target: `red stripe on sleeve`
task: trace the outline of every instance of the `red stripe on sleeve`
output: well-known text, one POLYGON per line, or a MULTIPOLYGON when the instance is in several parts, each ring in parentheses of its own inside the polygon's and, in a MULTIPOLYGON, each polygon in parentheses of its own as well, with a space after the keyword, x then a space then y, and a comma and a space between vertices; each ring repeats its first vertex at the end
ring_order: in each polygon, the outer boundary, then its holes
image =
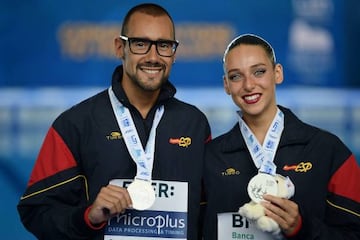
POLYGON ((205 143, 207 143, 211 141, 212 139, 211 133, 205 141, 205 143))
POLYGON ((344 163, 335 173, 332 177, 330 182, 328 186, 329 191, 341 196, 351 199, 355 201, 360 202, 360 169, 353 154, 344 163))
POLYGON ((45 178, 55 174, 63 170, 76 166, 76 162, 71 152, 58 133, 51 127, 48 132, 46 136, 43 144, 40 150, 37 160, 33 169, 31 175, 28 185, 29 186, 45 178))

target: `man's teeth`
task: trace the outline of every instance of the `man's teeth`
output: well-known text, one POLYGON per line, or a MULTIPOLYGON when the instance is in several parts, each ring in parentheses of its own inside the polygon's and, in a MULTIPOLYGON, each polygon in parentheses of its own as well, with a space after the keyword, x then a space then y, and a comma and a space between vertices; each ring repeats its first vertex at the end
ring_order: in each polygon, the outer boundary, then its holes
POLYGON ((145 69, 144 71, 151 74, 154 74, 159 72, 159 70, 153 70, 145 69))

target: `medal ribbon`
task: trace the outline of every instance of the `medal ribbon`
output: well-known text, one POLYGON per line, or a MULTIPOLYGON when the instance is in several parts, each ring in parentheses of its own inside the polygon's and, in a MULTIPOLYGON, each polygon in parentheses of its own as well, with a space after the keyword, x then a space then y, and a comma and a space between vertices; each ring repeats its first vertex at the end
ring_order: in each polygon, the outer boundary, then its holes
POLYGON ((125 143, 130 154, 137 166, 137 172, 135 178, 143 180, 151 181, 152 177, 152 170, 154 158, 155 146, 156 129, 159 123, 164 112, 164 107, 160 106, 156 111, 153 122, 150 132, 149 138, 144 151, 134 123, 130 113, 128 109, 117 99, 111 87, 108 90, 109 97, 112 105, 113 110, 117 120, 119 126, 124 138, 125 143))
POLYGON ((273 163, 282 132, 284 127, 284 115, 278 107, 275 117, 272 122, 266 134, 265 139, 263 145, 260 144, 255 136, 242 118, 242 115, 240 111, 238 111, 239 117, 239 124, 242 135, 253 160, 256 166, 259 170, 259 172, 267 173, 272 175, 276 175, 276 165, 273 163))

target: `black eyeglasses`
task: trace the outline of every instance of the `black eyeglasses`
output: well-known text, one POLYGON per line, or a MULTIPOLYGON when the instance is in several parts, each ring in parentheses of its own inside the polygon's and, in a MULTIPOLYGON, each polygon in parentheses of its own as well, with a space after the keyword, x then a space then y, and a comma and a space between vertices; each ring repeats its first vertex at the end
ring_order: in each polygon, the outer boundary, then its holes
POLYGON ((176 51, 177 47, 179 43, 178 41, 170 40, 162 40, 154 41, 144 38, 132 38, 125 36, 119 35, 122 40, 128 41, 130 49, 130 51, 134 54, 147 54, 153 44, 156 46, 156 50, 158 54, 159 55, 165 57, 170 57, 174 55, 176 51))

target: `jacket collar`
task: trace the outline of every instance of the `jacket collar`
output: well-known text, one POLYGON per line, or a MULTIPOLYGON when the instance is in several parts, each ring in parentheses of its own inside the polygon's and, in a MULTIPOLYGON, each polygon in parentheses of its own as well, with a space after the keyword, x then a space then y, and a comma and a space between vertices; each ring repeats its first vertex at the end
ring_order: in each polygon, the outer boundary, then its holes
MULTIPOLYGON (((296 116, 290 109, 280 106, 278 106, 283 113, 285 117, 284 122, 284 129, 280 139, 279 148, 286 145, 297 144, 306 144, 312 137, 317 132, 312 130, 317 129, 303 122, 299 119, 296 116)), ((225 139, 222 142, 221 150, 224 152, 232 152, 247 149, 246 144, 241 134, 239 125, 237 122, 232 129, 222 137, 225 139)))

